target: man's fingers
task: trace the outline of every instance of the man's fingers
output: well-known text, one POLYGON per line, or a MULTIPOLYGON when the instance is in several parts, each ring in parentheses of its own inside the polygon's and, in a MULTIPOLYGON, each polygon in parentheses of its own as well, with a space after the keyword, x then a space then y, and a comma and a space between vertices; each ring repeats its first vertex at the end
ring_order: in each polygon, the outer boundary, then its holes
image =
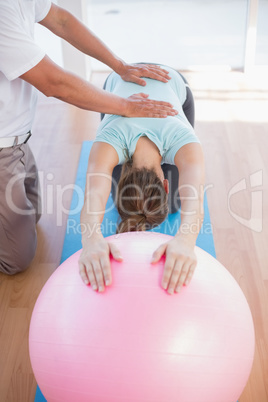
POLYGON ((141 106, 141 112, 144 118, 145 117, 157 117, 162 118, 160 117, 174 116, 178 114, 178 112, 171 106, 167 104, 158 102, 159 101, 151 101, 145 102, 145 100, 141 106))
POLYGON ((148 114, 146 115, 149 117, 153 117, 174 116, 178 114, 177 110, 175 110, 171 104, 167 102, 165 102, 154 100, 143 100, 143 104, 144 112, 148 114))
POLYGON ((145 77, 158 80, 166 83, 167 82, 170 80, 169 72, 167 70, 163 69, 159 66, 155 65, 146 64, 142 65, 137 65, 138 68, 137 73, 138 73, 140 77, 145 77))
POLYGON ((155 71, 156 72, 164 76, 169 76, 170 79, 171 77, 169 75, 169 71, 165 69, 158 65, 149 64, 145 64, 146 68, 149 70, 155 71))
POLYGON ((139 77, 141 76, 136 76, 134 75, 132 76, 130 81, 134 83, 142 86, 146 86, 146 81, 141 78, 139 77))
POLYGON ((148 100, 150 99, 146 100, 147 101, 143 103, 147 103, 151 102, 153 104, 151 105, 157 106, 162 108, 166 108, 167 110, 172 109, 173 109, 173 105, 168 102, 155 100, 148 100))
POLYGON ((153 117, 160 118, 170 116, 174 116, 178 114, 178 111, 173 108, 173 105, 168 102, 156 100, 148 99, 148 95, 143 93, 134 94, 128 98, 128 109, 125 116, 130 117, 145 117, 149 118, 153 117))
POLYGON ((164 69, 157 65, 143 64, 133 64, 131 65, 125 65, 124 70, 125 71, 121 71, 121 78, 126 81, 135 83, 139 85, 146 86, 146 82, 143 78, 148 78, 157 80, 162 82, 167 83, 171 78, 168 71, 164 69))
POLYGON ((130 96, 130 99, 138 101, 140 100, 144 107, 144 105, 149 107, 153 107, 157 106, 163 108, 172 109, 173 107, 173 105, 171 103, 164 101, 149 99, 148 100, 149 94, 142 93, 138 93, 136 94, 132 94, 134 95, 130 96))
POLYGON ((134 97, 144 98, 148 98, 149 96, 149 94, 142 93, 138 93, 131 96, 131 97, 135 98, 134 97))
POLYGON ((161 70, 156 71, 155 69, 151 71, 148 68, 148 72, 143 75, 146 77, 160 81, 164 83, 167 83, 169 81, 170 77, 166 73, 161 70))

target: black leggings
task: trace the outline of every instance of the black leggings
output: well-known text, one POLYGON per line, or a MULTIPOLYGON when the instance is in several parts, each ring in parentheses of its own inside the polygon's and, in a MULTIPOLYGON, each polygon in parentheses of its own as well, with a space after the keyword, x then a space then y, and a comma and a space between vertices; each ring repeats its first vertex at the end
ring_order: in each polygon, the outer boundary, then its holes
MULTIPOLYGON (((180 199, 178 190, 179 174, 177 167, 174 165, 164 163, 161 165, 164 175, 165 179, 168 179, 169 183, 169 190, 168 199, 169 213, 177 212, 180 207, 180 199)), ((185 115, 192 127, 194 127, 195 117, 195 110, 193 94, 188 85, 188 83, 184 76, 178 72, 183 80, 186 84, 186 99, 182 107, 183 111, 185 115)), ((118 165, 114 168, 112 176, 114 183, 118 183, 120 178, 122 169, 122 165, 118 165)), ((115 200, 116 194, 116 186, 113 184, 112 187, 112 194, 113 200, 115 200)), ((105 89, 107 81, 109 77, 108 76, 104 84, 103 89, 105 89)), ((103 118, 105 114, 101 114, 101 121, 103 118)), ((144 64, 143 62, 139 64, 144 64)))

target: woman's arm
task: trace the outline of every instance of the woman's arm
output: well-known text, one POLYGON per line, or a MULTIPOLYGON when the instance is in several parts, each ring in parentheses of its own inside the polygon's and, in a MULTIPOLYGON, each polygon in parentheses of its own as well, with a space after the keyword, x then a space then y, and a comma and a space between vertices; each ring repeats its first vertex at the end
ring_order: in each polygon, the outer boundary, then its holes
POLYGON ((202 148, 199 143, 191 143, 184 146, 176 153, 174 160, 179 172, 179 191, 181 202, 181 224, 178 232, 176 236, 182 239, 194 247, 203 222, 204 212, 203 204, 204 196, 204 185, 205 175, 204 160, 202 148))
POLYGON ((129 65, 119 58, 90 30, 70 13, 52 3, 51 9, 45 18, 40 23, 58 36, 64 39, 84 53, 102 62, 111 68, 121 76, 126 81, 131 81, 143 86, 147 83, 140 77, 146 77, 156 79, 166 83, 170 79, 168 71, 162 69, 158 66, 142 64, 129 65))
POLYGON ((152 262, 157 262, 165 252, 166 256, 165 267, 162 282, 163 288, 168 290, 170 294, 180 291, 181 287, 189 283, 193 275, 196 265, 196 257, 194 251, 195 243, 203 222, 204 213, 203 208, 204 184, 204 160, 201 145, 197 143, 191 143, 184 146, 176 153, 174 161, 179 171, 179 191, 181 202, 181 222, 179 230, 173 239, 167 243, 160 246, 154 253, 152 262))
POLYGON ((101 227, 106 205, 111 189, 112 172, 114 167, 118 162, 118 157, 116 152, 110 144, 99 142, 93 144, 90 154, 87 173, 84 204, 81 213, 81 219, 82 241, 83 249, 79 261, 79 269, 82 279, 86 284, 90 284, 94 290, 104 291, 104 287, 110 285, 112 281, 109 254, 111 253, 115 259, 121 260, 120 254, 117 248, 107 242, 104 238, 101 231, 101 227))

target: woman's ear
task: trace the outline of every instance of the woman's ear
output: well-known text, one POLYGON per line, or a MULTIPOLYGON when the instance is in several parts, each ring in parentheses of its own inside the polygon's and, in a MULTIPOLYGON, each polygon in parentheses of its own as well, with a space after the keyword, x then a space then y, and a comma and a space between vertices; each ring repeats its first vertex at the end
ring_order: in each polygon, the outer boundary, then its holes
POLYGON ((168 179, 164 179, 163 181, 163 185, 167 194, 169 194, 169 183, 168 179))

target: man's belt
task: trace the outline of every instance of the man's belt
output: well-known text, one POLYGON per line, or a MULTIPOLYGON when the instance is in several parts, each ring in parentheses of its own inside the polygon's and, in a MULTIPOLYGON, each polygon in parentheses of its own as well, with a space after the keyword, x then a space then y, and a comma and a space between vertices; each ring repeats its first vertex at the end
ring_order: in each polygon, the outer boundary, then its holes
POLYGON ((14 147, 14 146, 23 144, 27 143, 27 142, 31 136, 31 131, 29 131, 29 132, 23 135, 8 137, 0 138, 0 149, 3 148, 14 147))

